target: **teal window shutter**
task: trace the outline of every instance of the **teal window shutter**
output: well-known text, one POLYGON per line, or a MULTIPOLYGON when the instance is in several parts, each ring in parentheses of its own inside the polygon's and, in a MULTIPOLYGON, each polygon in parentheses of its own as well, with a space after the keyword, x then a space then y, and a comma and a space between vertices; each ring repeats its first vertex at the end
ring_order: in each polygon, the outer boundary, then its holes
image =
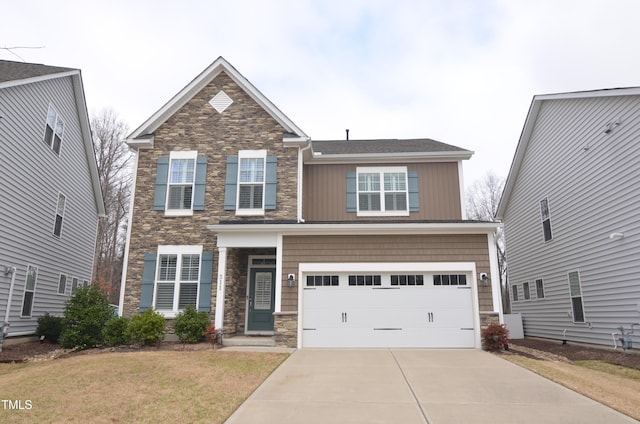
POLYGON ((276 209, 277 180, 277 156, 267 156, 266 163, 265 195, 265 210, 272 210, 276 209))
POLYGON ((211 307, 212 279, 213 275, 213 252, 203 252, 201 262, 201 271, 199 296, 198 305, 198 310, 200 311, 211 312, 211 307))
POLYGON ((227 156, 226 175, 225 189, 224 204, 224 210, 236 210, 237 177, 238 173, 238 156, 227 156))
POLYGON ((356 172, 347 172, 346 179, 346 185, 347 207, 347 212, 357 212, 357 179, 356 172))
POLYGON ((140 312, 141 312, 152 307, 155 276, 156 260, 156 254, 152 253, 147 253, 144 257, 144 263, 141 288, 140 301, 140 312))
POLYGON ((155 192, 153 208, 155 210, 165 210, 166 194, 168 177, 169 167, 169 159, 168 155, 163 157, 159 157, 157 161, 155 192))
POLYGON ((409 208, 409 212, 419 212, 419 202, 418 179, 418 175, 416 171, 408 171, 407 175, 408 179, 409 208))
POLYGON ((195 185, 195 191, 193 205, 193 210, 204 210, 205 206, 204 202, 205 194, 206 180, 207 160, 207 156, 198 156, 196 162, 195 185))

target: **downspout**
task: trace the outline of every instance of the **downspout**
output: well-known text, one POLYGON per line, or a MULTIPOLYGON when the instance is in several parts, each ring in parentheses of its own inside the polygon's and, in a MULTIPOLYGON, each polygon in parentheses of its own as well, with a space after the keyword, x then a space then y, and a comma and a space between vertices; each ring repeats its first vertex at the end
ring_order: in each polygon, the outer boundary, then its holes
POLYGON ((15 284, 16 271, 16 267, 5 267, 4 271, 5 275, 11 274, 11 279, 8 296, 7 305, 3 322, 0 323, 0 353, 2 350, 4 339, 8 334, 10 324, 9 320, 11 307, 12 297, 15 284))
POLYGON ((311 141, 309 137, 307 140, 307 147, 299 148, 298 155, 298 170, 297 205, 297 223, 303 223, 305 222, 302 216, 302 208, 303 196, 303 166, 304 162, 303 159, 304 151, 311 148, 311 141))
POLYGON ((120 294, 119 298, 118 313, 119 316, 123 316, 123 311, 124 301, 128 263, 130 243, 132 228, 132 222, 134 202, 136 186, 139 151, 137 149, 134 153, 131 199, 130 200, 126 239, 125 249, 123 259, 123 266, 122 270, 120 294))

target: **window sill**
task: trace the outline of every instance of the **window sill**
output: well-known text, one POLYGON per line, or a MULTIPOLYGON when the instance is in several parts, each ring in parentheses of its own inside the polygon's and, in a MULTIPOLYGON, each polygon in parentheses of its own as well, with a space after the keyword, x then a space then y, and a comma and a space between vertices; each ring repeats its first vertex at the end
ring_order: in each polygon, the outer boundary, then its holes
POLYGON ((193 216, 193 210, 189 209, 189 210, 184 209, 186 210, 165 210, 165 217, 172 217, 189 216, 193 216))
POLYGON ((358 211, 356 216, 363 217, 399 217, 410 216, 409 211, 391 211, 387 212, 375 211, 358 211))
POLYGON ((266 214, 265 213, 264 209, 237 209, 236 212, 236 216, 263 216, 266 214))

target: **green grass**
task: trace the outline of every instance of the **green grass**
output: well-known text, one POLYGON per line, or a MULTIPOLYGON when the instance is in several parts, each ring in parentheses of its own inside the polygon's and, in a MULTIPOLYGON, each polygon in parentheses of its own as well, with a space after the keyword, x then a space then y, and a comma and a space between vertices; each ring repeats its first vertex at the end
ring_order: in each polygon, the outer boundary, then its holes
POLYGON ((164 351, 146 352, 93 354, 27 364, 0 364, 0 391, 2 399, 31 401, 31 410, 11 410, 0 408, 0 422, 30 423, 34 422, 121 423, 196 422, 223 423, 235 410, 287 356, 288 354, 211 351, 164 351))

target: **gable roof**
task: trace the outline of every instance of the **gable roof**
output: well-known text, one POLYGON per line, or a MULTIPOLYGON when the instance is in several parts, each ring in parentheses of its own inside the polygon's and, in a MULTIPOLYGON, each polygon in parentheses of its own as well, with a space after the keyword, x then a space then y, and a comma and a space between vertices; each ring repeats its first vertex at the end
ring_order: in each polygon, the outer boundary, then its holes
POLYGON ((391 139, 355 140, 312 141, 312 150, 311 157, 304 162, 323 161, 341 161, 364 160, 370 159, 379 161, 390 160, 432 159, 447 160, 469 159, 474 153, 468 150, 430 139, 391 139))
POLYGON ((629 87, 627 88, 615 88, 585 91, 538 95, 534 96, 527 115, 509 172, 496 214, 496 218, 502 219, 505 213, 523 160, 542 104, 547 101, 588 98, 640 95, 640 87, 629 87))
POLYGON ((185 104, 223 71, 284 128, 288 134, 284 140, 299 141, 305 141, 310 138, 298 127, 224 58, 220 56, 200 74, 141 125, 128 136, 126 142, 133 147, 153 146, 153 133, 185 104))
POLYGON ((83 144, 90 175, 92 188, 99 217, 105 216, 105 209, 91 132, 84 91, 80 70, 76 69, 51 66, 38 64, 0 60, 0 90, 10 87, 29 84, 57 78, 71 77, 83 144))

